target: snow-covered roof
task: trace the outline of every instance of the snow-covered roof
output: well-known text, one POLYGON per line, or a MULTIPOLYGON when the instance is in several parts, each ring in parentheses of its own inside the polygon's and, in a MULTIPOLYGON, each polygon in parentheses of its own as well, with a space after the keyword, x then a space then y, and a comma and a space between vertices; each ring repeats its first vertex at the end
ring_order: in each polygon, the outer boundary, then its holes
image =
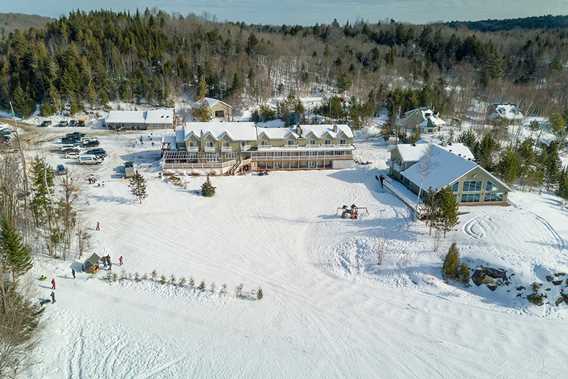
POLYGON ((415 164, 401 173, 407 179, 425 189, 439 190, 451 184, 478 166, 475 162, 461 157, 448 151, 437 145, 427 145, 426 150, 422 158, 415 164))
POLYGON ((144 124, 145 120, 144 111, 110 111, 106 119, 106 123, 116 123, 137 124, 144 124))
MULTIPOLYGON (((187 140, 192 134, 199 138, 203 135, 209 135, 218 140, 222 138, 226 135, 233 141, 252 141, 257 139, 255 123, 250 122, 188 122, 181 129, 183 132, 183 141, 187 140)), ((182 131, 175 133, 180 133, 181 138, 182 131)))
MULTIPOLYGON (((398 150, 402 161, 407 163, 419 161, 424 155, 427 152, 430 145, 428 143, 420 142, 415 144, 400 144, 396 147, 398 150)), ((470 149, 465 145, 461 143, 451 143, 453 144, 441 145, 435 145, 449 152, 468 160, 474 160, 474 156, 470 149)))
POLYGON ((419 161, 401 173, 402 176, 426 190, 430 188, 435 191, 437 191, 447 186, 451 185, 456 181, 473 170, 478 168, 484 172, 497 183, 510 190, 509 186, 473 161, 455 153, 457 151, 450 151, 447 147, 433 144, 428 144, 423 156, 419 161))
POLYGON ((201 106, 206 105, 209 107, 212 107, 219 103, 223 104, 229 107, 231 107, 230 105, 218 99, 207 97, 204 98, 200 100, 195 103, 197 106, 201 106))
POLYGON ((174 114, 174 110, 170 108, 171 109, 166 109, 150 110, 146 111, 145 118, 146 123, 151 124, 156 124, 173 123, 174 114))
POLYGON ((436 127, 447 125, 445 121, 439 117, 440 116, 431 110, 431 109, 424 107, 420 108, 417 108, 406 112, 400 120, 398 120, 398 125, 406 129, 412 129, 418 126, 425 128, 429 122, 436 127))
POLYGON ((174 114, 173 108, 165 108, 163 109, 159 109, 143 111, 110 111, 106 119, 106 123, 138 124, 173 124, 174 114))
POLYGON ((316 138, 323 138, 326 133, 330 135, 333 138, 337 138, 337 136, 340 131, 348 138, 353 138, 353 133, 351 129, 348 125, 342 124, 330 125, 332 124, 323 124, 321 125, 301 125, 299 126, 302 131, 302 135, 305 139, 311 132, 316 138))
POLYGON ((300 136, 291 128, 262 128, 258 128, 258 136, 265 135, 269 139, 287 139, 291 137, 296 138, 300 136))
POLYGON ((520 120, 524 118, 523 114, 520 111, 516 104, 494 104, 495 111, 492 116, 509 120, 520 120))
POLYGON ((472 160, 476 159, 475 158, 469 147, 461 143, 453 143, 449 144, 439 146, 441 147, 447 151, 459 156, 465 159, 472 160))

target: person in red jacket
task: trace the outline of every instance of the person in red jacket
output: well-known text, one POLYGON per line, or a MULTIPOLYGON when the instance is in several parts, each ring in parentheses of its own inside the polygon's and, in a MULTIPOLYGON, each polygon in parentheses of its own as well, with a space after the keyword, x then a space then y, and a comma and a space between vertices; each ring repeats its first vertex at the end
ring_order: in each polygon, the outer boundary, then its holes
POLYGON ((54 278, 52 278, 51 283, 51 289, 54 290, 56 289, 56 283, 54 278))

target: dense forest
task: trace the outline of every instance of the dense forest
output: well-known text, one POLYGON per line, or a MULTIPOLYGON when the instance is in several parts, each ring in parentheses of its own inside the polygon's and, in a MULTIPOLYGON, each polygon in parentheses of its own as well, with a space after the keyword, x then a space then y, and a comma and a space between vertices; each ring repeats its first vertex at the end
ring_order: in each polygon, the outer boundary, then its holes
POLYGON ((393 22, 316 25, 312 26, 273 26, 215 22, 192 16, 171 15, 163 12, 148 10, 131 14, 106 11, 84 12, 78 11, 48 23, 44 27, 12 32, 0 41, 0 108, 8 109, 10 100, 19 114, 30 115, 38 104, 43 114, 50 114, 61 109, 63 104, 70 104, 72 111, 78 111, 86 104, 102 106, 114 99, 160 105, 170 104, 175 96, 195 93, 202 82, 209 96, 227 99, 237 105, 243 97, 260 103, 272 96, 305 95, 322 89, 374 104, 393 104, 406 95, 405 103, 428 105, 449 114, 461 114, 475 96, 491 101, 509 101, 518 103, 527 113, 542 114, 567 109, 568 81, 566 67, 568 59, 568 30, 507 31, 487 33, 458 29, 445 25, 411 25, 393 22))
POLYGON ((499 20, 464 21, 455 21, 447 23, 450 26, 456 28, 465 28, 472 30, 487 32, 506 31, 517 29, 549 29, 568 28, 568 16, 557 16, 547 15, 545 16, 540 16, 499 20))

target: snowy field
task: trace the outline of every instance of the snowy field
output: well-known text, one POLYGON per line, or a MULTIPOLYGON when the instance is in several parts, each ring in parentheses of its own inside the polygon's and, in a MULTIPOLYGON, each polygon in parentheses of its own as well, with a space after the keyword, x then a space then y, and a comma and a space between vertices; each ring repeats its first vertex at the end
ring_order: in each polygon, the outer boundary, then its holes
MULTIPOLYGON (((510 195, 513 206, 465 208, 460 225, 444 239, 438 242, 421 223, 412 221, 406 207, 394 196, 379 189, 374 176, 386 167, 387 147, 377 139, 358 144, 358 159, 373 164, 342 171, 274 172, 267 176, 218 177, 211 179, 218 190, 214 198, 203 198, 196 193, 205 179, 190 177, 185 189, 158 179, 155 162, 160 153, 148 143, 135 145, 137 134, 100 136, 101 145, 110 155, 100 167, 68 166, 81 185, 81 216, 91 227, 93 252, 112 255, 114 272, 148 274, 155 270, 161 275, 205 281, 208 290, 213 281, 217 289, 214 294, 148 281, 106 283, 104 271, 94 277, 80 272, 75 280, 70 278, 70 268, 81 262, 42 260, 36 262, 35 275, 55 276, 58 283, 56 304, 47 306, 43 339, 36 354, 37 364, 24 376, 31 378, 418 378, 560 378, 568 371, 568 305, 535 307, 515 295, 514 286, 544 281, 548 272, 568 272, 568 214, 555 197, 516 192, 510 195), (472 265, 488 264, 516 272, 513 287, 492 292, 484 287, 447 285, 439 275, 443 257, 453 241, 457 242, 464 259, 472 265), (125 159, 137 162, 148 181, 149 196, 142 205, 137 204, 117 169, 125 159), (354 203, 368 208, 369 214, 357 221, 343 220, 336 215, 337 207, 354 203), (232 295, 237 284, 244 283, 245 292, 262 287, 265 296, 261 301, 237 299, 232 295), (104 188, 86 184, 85 178, 91 172, 105 182, 104 188), (376 265, 376 248, 385 240, 384 264, 376 265), (219 296, 218 289, 227 283, 228 296, 219 296), (121 254, 126 262, 121 268, 115 263, 121 254), (102 231, 93 230, 98 220, 102 231)), ((36 281, 39 297, 48 298, 47 282, 36 281)), ((61 163, 56 155, 45 153, 52 163, 61 163)))

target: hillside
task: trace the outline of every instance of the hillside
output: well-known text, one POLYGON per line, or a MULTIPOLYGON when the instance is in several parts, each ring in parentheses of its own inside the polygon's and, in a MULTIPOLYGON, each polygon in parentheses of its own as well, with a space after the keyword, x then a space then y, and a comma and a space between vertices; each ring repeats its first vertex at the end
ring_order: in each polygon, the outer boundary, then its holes
POLYGON ((492 19, 476 21, 455 21, 447 23, 450 27, 457 28, 466 28, 473 31, 489 32, 506 31, 517 29, 522 29, 526 30, 533 29, 559 29, 568 28, 568 16, 558 16, 547 15, 543 16, 497 20, 492 19))
POLYGON ((52 19, 51 18, 36 15, 32 15, 16 13, 0 13, 0 37, 2 37, 13 31, 17 29, 27 29, 33 27, 37 28, 43 26, 52 19))

